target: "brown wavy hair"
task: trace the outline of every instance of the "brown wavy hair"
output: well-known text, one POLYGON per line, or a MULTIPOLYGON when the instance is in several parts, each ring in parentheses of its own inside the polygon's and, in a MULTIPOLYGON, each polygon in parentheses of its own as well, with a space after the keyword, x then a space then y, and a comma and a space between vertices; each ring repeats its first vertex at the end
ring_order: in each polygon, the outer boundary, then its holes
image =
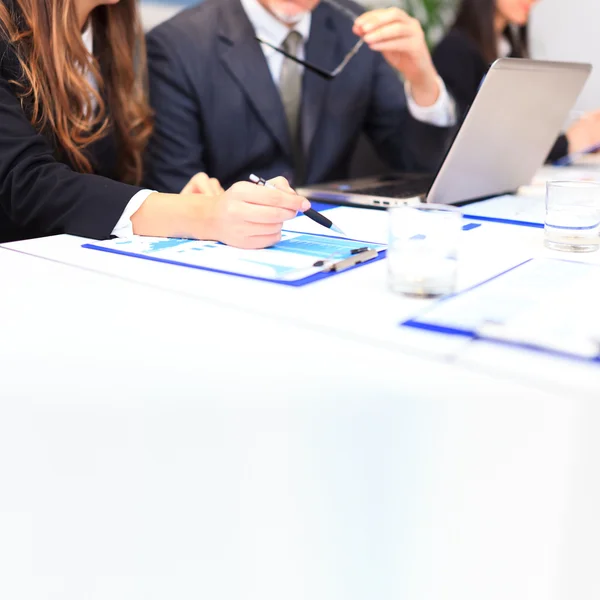
POLYGON ((90 54, 85 47, 73 0, 14 0, 15 6, 11 11, 4 0, 0 0, 0 26, 17 56, 23 75, 15 83, 22 102, 27 109, 32 125, 39 131, 51 134, 79 172, 89 173, 95 170, 85 148, 109 134, 114 135, 118 146, 119 177, 127 183, 140 183, 143 171, 142 158, 152 127, 151 111, 146 98, 146 70, 144 36, 135 0, 121 0, 117 4, 97 6, 90 15, 94 39, 94 55, 90 54), (89 81, 87 72, 96 80, 98 92, 89 81))

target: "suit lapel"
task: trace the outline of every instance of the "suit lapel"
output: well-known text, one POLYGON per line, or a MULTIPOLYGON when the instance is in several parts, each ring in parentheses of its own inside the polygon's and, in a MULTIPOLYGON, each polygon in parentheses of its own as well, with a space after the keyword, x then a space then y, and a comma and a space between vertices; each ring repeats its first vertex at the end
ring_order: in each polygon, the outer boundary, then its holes
MULTIPOLYGON (((306 48, 306 61, 332 72, 343 57, 338 50, 338 40, 333 20, 328 13, 328 7, 319 5, 312 14, 311 33, 306 48)), ((302 121, 302 137, 304 153, 307 159, 311 156, 310 152, 319 124, 325 113, 324 107, 333 83, 309 70, 305 70, 303 82, 302 121)))
MULTIPOLYGON (((238 0, 223 1, 221 8, 218 51, 221 60, 225 67, 238 82, 266 128, 278 142, 284 152, 291 156, 291 142, 284 110, 278 90, 273 80, 259 42, 255 40, 255 32, 238 0)), ((236 115, 230 117, 235 121, 236 115)))

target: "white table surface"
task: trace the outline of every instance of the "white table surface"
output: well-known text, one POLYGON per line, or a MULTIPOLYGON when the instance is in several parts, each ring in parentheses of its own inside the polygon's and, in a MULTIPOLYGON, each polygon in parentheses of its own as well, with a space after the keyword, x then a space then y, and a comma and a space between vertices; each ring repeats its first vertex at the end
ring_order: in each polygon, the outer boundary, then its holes
POLYGON ((0 597, 13 600, 304 599, 504 600, 508 598, 567 600, 599 597, 598 560, 600 485, 597 399, 547 390, 442 361, 427 360, 400 350, 306 327, 304 323, 233 307, 211 298, 154 288, 0 249, 0 308, 2 312, 0 437, 0 597))
MULTIPOLYGON (((468 361, 489 372, 533 383, 546 389, 560 388, 596 397, 600 395, 600 370, 598 366, 503 348, 488 348, 487 344, 400 327, 400 323, 426 309, 434 300, 411 299, 390 293, 386 286, 386 261, 381 261, 299 288, 291 287, 116 255, 82 248, 85 239, 68 236, 55 237, 7 244, 6 248, 144 285, 214 302, 221 306, 242 309, 256 315, 274 316, 318 331, 335 333, 341 339, 351 339, 383 347, 398 348, 421 356, 447 360, 468 361)), ((462 233, 458 289, 464 290, 534 257, 566 258, 566 254, 544 249, 542 229, 495 223, 480 222, 480 227, 462 233)), ((365 209, 338 208, 327 211, 331 218, 351 235, 369 241, 382 241, 386 237, 387 213, 365 209)), ((586 254, 568 254, 569 259, 600 264, 600 252, 586 254)), ((304 216, 289 226, 293 229, 313 231, 315 224, 304 216)))

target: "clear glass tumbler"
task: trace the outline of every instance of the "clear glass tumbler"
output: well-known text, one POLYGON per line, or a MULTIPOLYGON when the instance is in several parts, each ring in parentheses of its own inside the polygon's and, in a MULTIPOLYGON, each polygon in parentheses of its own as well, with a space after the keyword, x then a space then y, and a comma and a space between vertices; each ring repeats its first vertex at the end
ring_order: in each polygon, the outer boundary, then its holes
POLYGON ((576 181, 549 181, 547 185, 546 199, 545 234, 544 245, 553 250, 576 252, 589 252, 598 250, 600 246, 600 183, 576 181))
POLYGON ((415 206, 397 206, 389 209, 389 242, 387 254, 388 274, 388 284, 392 291, 418 297, 433 297, 453 293, 456 286, 459 237, 462 229, 462 212, 456 207, 433 204, 424 204, 415 206))

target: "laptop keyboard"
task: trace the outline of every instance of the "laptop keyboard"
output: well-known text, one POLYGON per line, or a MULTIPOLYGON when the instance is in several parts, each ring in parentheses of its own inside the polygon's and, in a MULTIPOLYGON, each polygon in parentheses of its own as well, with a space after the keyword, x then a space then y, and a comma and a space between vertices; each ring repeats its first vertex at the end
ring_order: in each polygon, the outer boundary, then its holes
POLYGON ((416 181, 405 181, 392 184, 384 184, 349 190, 354 194, 389 197, 394 198, 407 198, 413 196, 424 194, 427 192, 432 181, 430 178, 425 177, 416 181))

